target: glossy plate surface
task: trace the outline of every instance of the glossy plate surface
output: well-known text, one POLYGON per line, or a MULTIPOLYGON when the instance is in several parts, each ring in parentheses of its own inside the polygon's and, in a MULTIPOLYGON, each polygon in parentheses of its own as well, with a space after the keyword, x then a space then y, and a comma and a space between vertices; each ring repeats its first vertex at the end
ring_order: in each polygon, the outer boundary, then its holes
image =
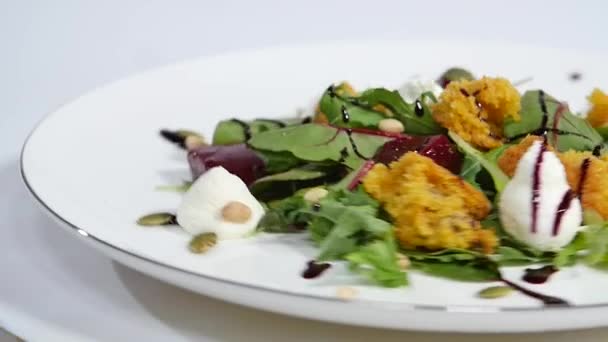
MULTIPOLYGON (((561 296, 575 305, 571 308, 546 309, 538 302, 519 294, 495 300, 478 299, 475 294, 489 284, 455 282, 411 273, 411 287, 396 289, 385 289, 367 285, 338 264, 316 280, 305 280, 299 276, 306 262, 316 254, 305 235, 262 235, 246 240, 224 242, 204 256, 191 254, 186 247, 190 236, 177 228, 141 228, 133 222, 143 214, 160 211, 174 211, 180 200, 180 195, 154 190, 158 185, 177 184, 190 177, 184 153, 159 138, 158 130, 162 128, 187 128, 200 131, 210 137, 216 122, 227 117, 249 118, 294 115, 301 108, 309 109, 314 100, 332 82, 348 80, 359 89, 371 86, 397 87, 414 74, 434 78, 449 66, 464 66, 479 75, 500 75, 515 81, 531 78, 520 90, 541 87, 554 96, 568 101, 574 110, 584 110, 587 95, 593 87, 604 85, 608 72, 604 66, 605 57, 577 52, 528 47, 469 43, 405 42, 343 43, 264 49, 201 59, 151 71, 105 86, 79 98, 48 116, 34 131, 25 144, 22 156, 22 173, 27 186, 43 207, 65 227, 111 257, 141 271, 191 290, 237 303, 296 316, 354 324, 402 329, 466 331, 538 331, 608 325, 608 273, 577 266, 559 272, 545 285, 525 285, 547 294, 561 296), (346 302, 336 297, 337 290, 344 286, 354 287, 358 293, 353 300, 346 302), (583 78, 575 82, 568 77, 571 72, 581 73, 583 78)), ((518 281, 522 269, 510 268, 504 271, 507 278, 518 281)))

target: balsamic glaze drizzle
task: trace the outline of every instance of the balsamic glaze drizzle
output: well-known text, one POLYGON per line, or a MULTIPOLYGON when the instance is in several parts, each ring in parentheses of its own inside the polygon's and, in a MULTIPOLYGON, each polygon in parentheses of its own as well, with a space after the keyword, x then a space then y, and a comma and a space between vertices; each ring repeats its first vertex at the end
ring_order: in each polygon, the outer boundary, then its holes
POLYGON ((328 263, 319 263, 313 260, 312 260, 307 263, 307 267, 302 273, 302 277, 306 279, 310 279, 315 278, 319 276, 324 272, 332 266, 328 263))
POLYGON ((280 128, 286 127, 286 123, 283 122, 279 120, 271 119, 257 119, 258 121, 262 121, 272 123, 279 127, 280 128))
POLYGON ((344 123, 348 123, 350 120, 350 116, 346 108, 346 106, 342 105, 341 110, 342 115, 342 119, 344 123))
POLYGON ((347 129, 346 132, 353 151, 359 158, 366 160, 370 159, 368 158, 359 152, 358 148, 354 141, 352 137, 352 129, 347 129))
POLYGON ((414 112, 416 116, 421 117, 424 115, 424 109, 421 101, 416 99, 415 104, 414 112))
POLYGON ((547 148, 544 142, 541 147, 534 166, 533 178, 532 189, 532 198, 531 202, 532 208, 532 213, 531 232, 535 234, 537 230, 538 212, 538 208, 540 200, 540 172, 541 166, 543 162, 543 158, 547 148))
POLYGON ((525 295, 542 301, 545 305, 550 306, 569 306, 570 304, 566 301, 560 298, 546 295, 530 290, 517 284, 505 279, 499 279, 503 282, 509 286, 525 295))
POLYGON ((599 157, 601 155, 601 151, 603 147, 601 144, 595 146, 592 151, 593 156, 599 157))
POLYGON ((339 158, 338 163, 343 163, 349 155, 348 153, 348 149, 345 147, 341 150, 340 151, 340 160, 339 158))
POLYGON ((548 265, 538 268, 526 268, 523 275, 522 280, 523 280, 529 283, 536 284, 543 284, 548 280, 550 276, 560 270, 552 265, 548 265))
POLYGON ((565 213, 570 207, 571 203, 575 196, 572 190, 568 189, 564 194, 556 211, 555 217, 553 225, 552 236, 556 236, 559 232, 560 227, 562 218, 565 213))
POLYGON ((245 140, 249 140, 252 137, 251 128, 249 124, 241 120, 234 118, 230 120, 230 121, 235 123, 239 125, 243 128, 243 133, 245 137, 245 140))
POLYGON ((580 174, 578 187, 577 192, 578 197, 582 200, 583 191, 584 187, 584 183, 585 183, 589 167, 590 167, 591 159, 589 158, 585 158, 582 163, 581 166, 581 170, 580 174))

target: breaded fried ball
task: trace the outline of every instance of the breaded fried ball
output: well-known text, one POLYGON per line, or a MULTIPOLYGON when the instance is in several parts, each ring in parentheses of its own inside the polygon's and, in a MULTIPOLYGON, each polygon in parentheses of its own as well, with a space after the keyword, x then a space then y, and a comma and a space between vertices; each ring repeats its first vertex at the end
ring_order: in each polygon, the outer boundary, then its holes
POLYGON ((388 166, 381 164, 376 164, 363 180, 363 186, 367 192, 381 203, 394 220, 395 234, 401 246, 408 248, 422 248, 430 250, 437 250, 448 248, 479 249, 486 253, 491 253, 499 242, 493 230, 481 228, 480 220, 487 216, 491 208, 491 204, 484 194, 448 170, 438 165, 431 159, 420 155, 415 152, 409 152, 388 166))
POLYGON ((588 99, 591 104, 591 108, 586 117, 587 121, 594 127, 602 127, 608 125, 608 95, 603 92, 599 89, 594 89, 588 99))
POLYGON ((503 78, 493 78, 485 77, 479 80, 450 82, 441 95, 439 102, 432 107, 433 118, 444 127, 456 133, 466 141, 481 149, 492 149, 502 145, 503 135, 503 122, 508 116, 516 120, 520 120, 519 113, 521 108, 520 95, 510 82, 503 78))

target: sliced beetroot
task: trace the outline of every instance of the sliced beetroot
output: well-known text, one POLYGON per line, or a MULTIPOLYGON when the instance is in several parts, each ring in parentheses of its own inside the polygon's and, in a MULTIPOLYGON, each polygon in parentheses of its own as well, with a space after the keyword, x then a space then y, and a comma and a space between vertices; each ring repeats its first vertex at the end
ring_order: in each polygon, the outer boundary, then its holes
POLYGON ((419 154, 431 158, 438 164, 451 171, 455 174, 459 174, 462 166, 463 156, 454 144, 444 135, 437 135, 428 138, 423 147, 419 150, 419 154))
POLYGON ((420 149, 428 138, 423 136, 405 136, 386 142, 376 154, 374 160, 379 163, 388 164, 399 159, 403 155, 408 152, 412 151, 416 151, 420 149))
POLYGON ((204 146, 188 152, 188 160, 194 180, 211 168, 218 166, 222 166, 229 172, 241 178, 245 184, 249 185, 263 175, 265 167, 264 161, 244 144, 230 145, 204 146))
POLYGON ((443 135, 436 135, 434 136, 406 136, 395 139, 388 142, 378 151, 374 158, 376 162, 387 164, 397 160, 406 153, 412 151, 416 151, 420 154, 432 159, 438 164, 448 169, 457 175, 460 171, 463 157, 454 144, 450 142, 447 136, 443 135))

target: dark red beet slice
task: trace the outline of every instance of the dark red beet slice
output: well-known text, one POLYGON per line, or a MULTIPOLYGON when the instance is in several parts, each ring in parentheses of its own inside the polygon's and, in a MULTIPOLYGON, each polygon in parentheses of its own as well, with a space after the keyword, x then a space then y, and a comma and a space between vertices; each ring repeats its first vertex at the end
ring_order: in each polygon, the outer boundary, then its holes
POLYGON ((428 138, 423 147, 419 150, 419 154, 431 158, 438 164, 451 171, 455 174, 459 174, 462 166, 463 157, 454 144, 444 135, 437 135, 428 138))
POLYGON ((420 149, 423 145, 427 139, 427 137, 421 136, 405 136, 386 142, 382 147, 376 154, 374 158, 375 161, 385 164, 389 164, 394 161, 398 160, 401 156, 410 151, 416 151, 420 149))
POLYGON ((235 145, 211 146, 200 147, 188 153, 188 160, 194 180, 211 168, 218 166, 222 166, 229 172, 241 178, 245 184, 249 185, 263 175, 265 167, 264 162, 257 154, 252 151, 244 144, 239 144, 235 145))
POLYGON ((436 135, 431 137, 419 136, 406 136, 389 141, 379 150, 374 159, 377 162, 388 164, 399 159, 404 154, 411 151, 416 151, 421 154, 432 159, 438 164, 446 168, 456 174, 460 173, 462 162, 462 155, 453 143, 452 144, 446 135, 436 135))

